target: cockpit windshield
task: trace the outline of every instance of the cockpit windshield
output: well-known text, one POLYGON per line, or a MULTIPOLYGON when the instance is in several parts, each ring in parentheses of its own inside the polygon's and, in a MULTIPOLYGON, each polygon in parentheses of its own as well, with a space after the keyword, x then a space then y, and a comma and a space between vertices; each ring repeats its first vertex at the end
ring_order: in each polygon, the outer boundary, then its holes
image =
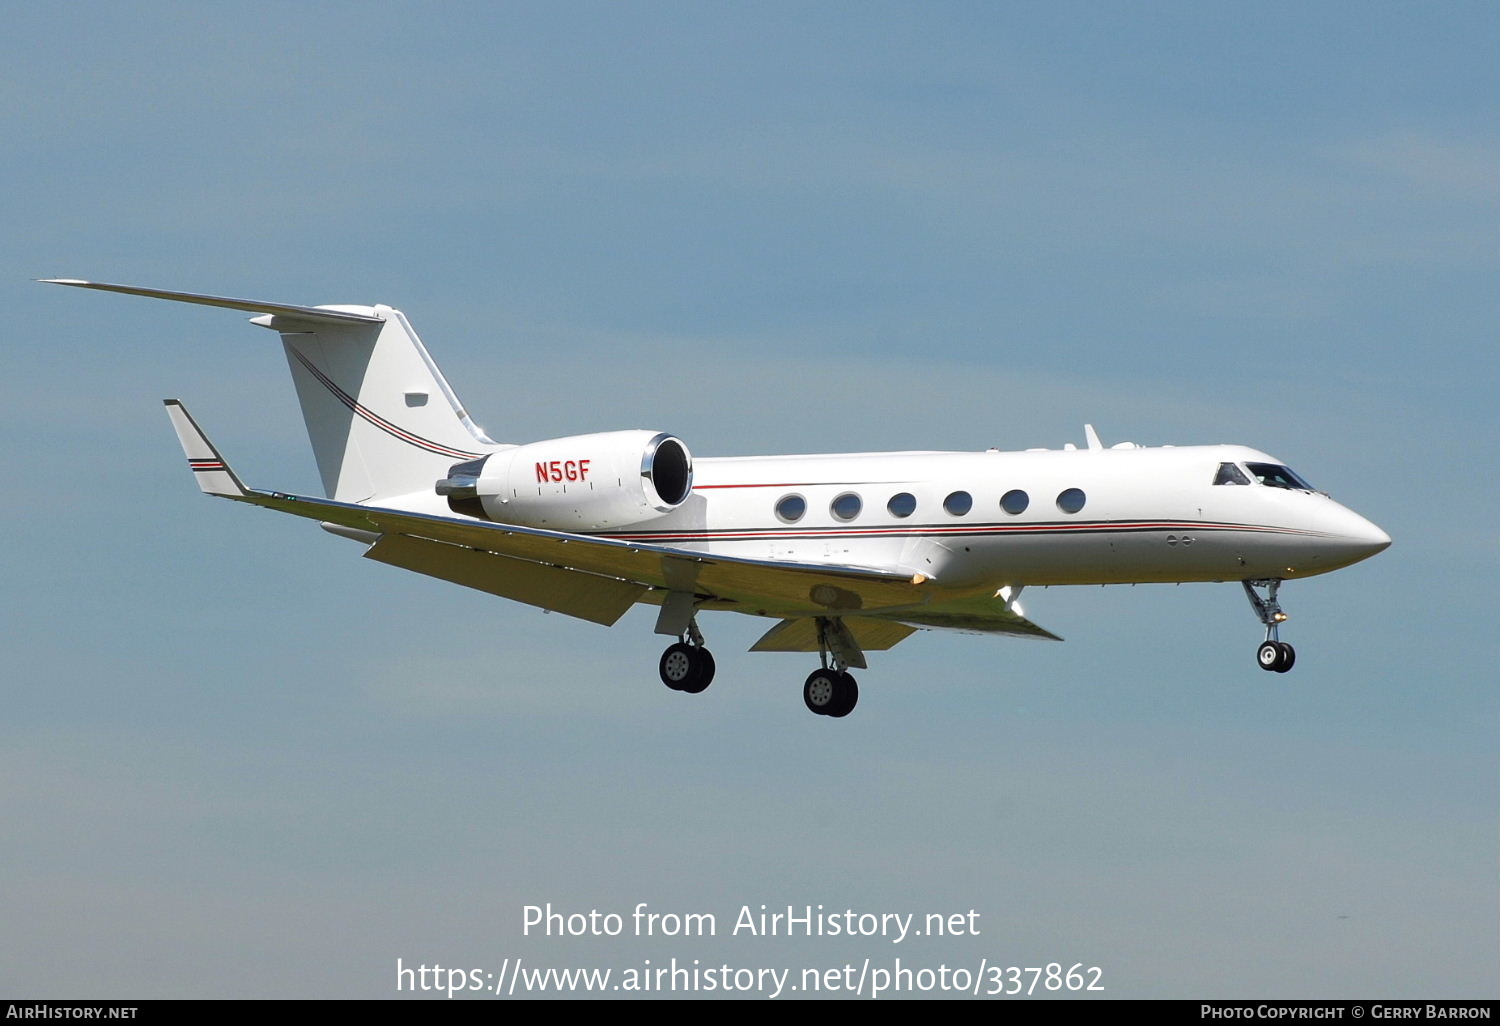
POLYGON ((1220 464, 1214 479, 1214 485, 1250 485, 1250 480, 1236 464, 1227 462, 1220 464))
POLYGON ((1247 463, 1246 467, 1260 483, 1267 486, 1288 489, 1314 491, 1313 487, 1285 466, 1263 463, 1247 463))

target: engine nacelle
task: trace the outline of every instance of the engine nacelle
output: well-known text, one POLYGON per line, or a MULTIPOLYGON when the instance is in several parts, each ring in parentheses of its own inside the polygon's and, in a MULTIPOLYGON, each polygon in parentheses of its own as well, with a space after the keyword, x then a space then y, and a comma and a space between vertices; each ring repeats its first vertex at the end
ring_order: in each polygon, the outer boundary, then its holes
POLYGON ((630 430, 549 439, 504 450, 451 467, 449 477, 436 483, 437 493, 446 497, 453 512, 499 522, 561 530, 599 530, 639 524, 678 508, 692 492, 692 464, 690 452, 681 440, 669 434, 644 430, 630 430))

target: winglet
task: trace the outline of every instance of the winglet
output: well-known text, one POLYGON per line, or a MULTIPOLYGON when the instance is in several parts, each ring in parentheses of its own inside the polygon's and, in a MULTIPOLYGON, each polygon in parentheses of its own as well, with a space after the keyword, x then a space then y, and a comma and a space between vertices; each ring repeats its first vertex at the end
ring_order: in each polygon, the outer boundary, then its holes
POLYGON ((185 455, 201 490, 207 494, 230 498, 239 498, 247 495, 248 491, 179 400, 167 398, 164 403, 185 455))

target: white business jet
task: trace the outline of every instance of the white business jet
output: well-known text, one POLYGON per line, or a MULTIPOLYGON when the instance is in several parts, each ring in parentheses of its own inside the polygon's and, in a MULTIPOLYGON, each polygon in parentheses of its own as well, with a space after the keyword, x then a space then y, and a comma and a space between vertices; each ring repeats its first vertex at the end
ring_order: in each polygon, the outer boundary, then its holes
POLYGON ((813 713, 842 718, 855 707, 859 691, 849 668, 866 668, 866 652, 889 649, 918 630, 931 628, 1060 640, 1025 617, 1016 599, 1026 586, 1240 581, 1265 631, 1256 659, 1265 670, 1286 672, 1296 659, 1292 645, 1279 639, 1281 582, 1343 568, 1386 549, 1391 538, 1371 522, 1316 490, 1278 459, 1245 446, 1103 446, 1091 426, 1084 449, 964 452, 902 452, 695 459, 682 439, 654 430, 624 430, 516 444, 495 443, 469 416, 401 312, 386 306, 297 306, 54 278, 53 283, 250 312, 251 323, 280 332, 327 498, 247 489, 180 402, 166 399, 167 410, 202 492, 315 520, 326 530, 363 544, 366 558, 608 626, 638 601, 660 606, 655 631, 676 639, 660 657, 660 678, 672 690, 697 694, 710 685, 716 667, 696 620, 700 610, 727 610, 775 619, 751 651, 817 652, 820 664, 803 683, 804 702, 813 713))

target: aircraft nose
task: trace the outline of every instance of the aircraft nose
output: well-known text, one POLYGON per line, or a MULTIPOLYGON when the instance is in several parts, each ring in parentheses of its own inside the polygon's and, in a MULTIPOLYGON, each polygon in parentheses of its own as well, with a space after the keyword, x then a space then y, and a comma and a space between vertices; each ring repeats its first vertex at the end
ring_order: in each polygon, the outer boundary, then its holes
POLYGON ((1339 544, 1350 562, 1366 559, 1388 548, 1392 540, 1386 532, 1369 520, 1345 507, 1337 533, 1339 544))
POLYGON ((1388 534, 1373 523, 1366 521, 1369 531, 1364 541, 1370 548, 1369 555, 1373 555, 1389 547, 1392 540, 1388 534))

